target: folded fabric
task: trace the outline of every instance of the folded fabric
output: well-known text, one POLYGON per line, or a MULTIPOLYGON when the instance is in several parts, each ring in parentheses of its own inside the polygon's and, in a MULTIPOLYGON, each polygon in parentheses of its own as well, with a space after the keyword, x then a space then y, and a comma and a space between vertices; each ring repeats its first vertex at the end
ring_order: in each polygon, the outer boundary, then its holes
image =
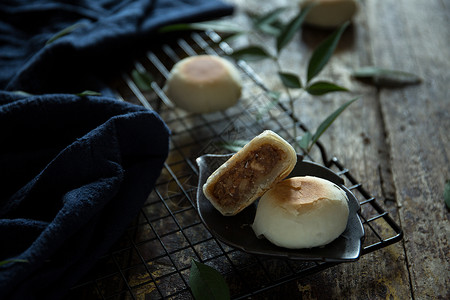
POLYGON ((13 94, 0 92, 0 107, 0 170, 0 260, 19 259, 26 261, 6 264, 0 267, 0 299, 51 299, 61 295, 113 244, 142 206, 160 173, 168 152, 169 131, 157 114, 142 107, 100 97, 82 97, 61 94, 29 97, 19 99, 13 94))
POLYGON ((218 0, 132 0, 65 1, 4 0, 0 2, 0 254, 0 299, 53 299, 62 297, 118 238, 136 215, 154 186, 168 154, 170 132, 157 113, 144 108, 111 98, 113 94, 106 84, 111 75, 116 75, 148 47, 159 43, 158 27, 174 23, 200 21, 219 17, 232 13, 233 7, 218 0), (75 96, 85 90, 101 91, 102 96, 75 96), (15 260, 2 264, 6 260, 15 260))
POLYGON ((116 74, 133 56, 152 45, 158 44, 161 38, 156 32, 162 26, 175 23, 200 21, 220 17, 232 13, 233 7, 218 0, 106 0, 58 1, 6 0, 0 2, 0 89, 25 91, 34 94, 61 92, 78 93, 86 89, 105 92, 105 84, 98 80, 112 74, 116 74), (60 37, 53 41, 53 37, 60 37), (59 33, 69 33, 64 35, 59 33))

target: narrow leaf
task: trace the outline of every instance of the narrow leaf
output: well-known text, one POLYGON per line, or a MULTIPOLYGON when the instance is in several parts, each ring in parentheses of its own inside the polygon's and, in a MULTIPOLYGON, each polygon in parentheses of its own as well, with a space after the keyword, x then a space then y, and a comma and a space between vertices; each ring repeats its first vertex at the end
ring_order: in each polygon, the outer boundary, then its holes
POLYGON ((450 181, 447 181, 444 188, 444 192, 443 194, 445 203, 448 209, 450 209, 450 181))
POLYGON ((347 27, 349 23, 347 22, 342 25, 330 36, 317 47, 313 53, 309 61, 307 72, 307 82, 308 82, 320 73, 325 66, 328 62, 336 48, 341 37, 343 33, 347 27))
POLYGON ((0 261, 0 266, 2 266, 10 263, 19 262, 28 262, 28 260, 22 259, 10 259, 6 260, 0 261))
POLYGON ((273 36, 278 36, 281 32, 283 24, 277 23, 273 23, 275 24, 265 24, 260 26, 259 29, 260 32, 273 36))
POLYGON ((312 145, 317 142, 317 141, 320 137, 331 125, 344 110, 351 104, 359 98, 354 98, 344 104, 331 114, 321 123, 312 137, 311 142, 309 146, 310 149, 312 145))
POLYGON ((297 16, 292 19, 282 30, 277 39, 277 49, 278 53, 287 45, 288 45, 295 35, 303 23, 304 20, 306 16, 309 12, 312 7, 312 5, 308 5, 297 14, 297 16))
POLYGON ((62 37, 72 32, 78 28, 86 25, 83 23, 76 23, 72 25, 65 28, 57 33, 49 39, 46 43, 46 45, 53 43, 53 42, 62 37))
POLYGON ((195 30, 203 30, 201 31, 209 30, 213 30, 218 32, 227 33, 236 33, 243 32, 242 27, 237 26, 237 25, 232 23, 220 21, 204 21, 206 22, 186 23, 174 24, 162 27, 159 30, 160 33, 165 33, 178 31, 195 30))
POLYGON ((286 10, 286 7, 279 7, 274 10, 267 13, 261 16, 254 18, 253 25, 254 28, 262 32, 273 35, 278 36, 281 31, 280 26, 281 26, 280 22, 278 18, 281 13, 285 10, 286 10))
POLYGON ((324 81, 321 81, 313 83, 306 88, 306 91, 311 95, 318 96, 326 94, 332 92, 340 92, 347 91, 349 90, 345 88, 337 85, 333 83, 324 81))
POLYGON ((280 99, 281 95, 281 93, 277 91, 273 91, 271 90, 267 92, 267 94, 272 100, 277 101, 280 99))
POLYGON ((133 80, 139 89, 143 91, 148 91, 152 89, 151 84, 153 82, 153 78, 150 73, 146 72, 141 72, 135 69, 134 69, 131 74, 133 80))
POLYGON ((77 93, 74 95, 82 97, 87 96, 101 96, 101 93, 94 91, 88 90, 86 90, 80 93, 77 93))
POLYGON ((238 60, 253 61, 257 61, 268 58, 272 58, 270 54, 268 54, 266 50, 258 46, 247 46, 249 47, 242 48, 233 52, 231 55, 234 59, 238 60))
POLYGON ((364 67, 358 69, 353 72, 352 76, 358 79, 367 79, 372 81, 372 83, 378 86, 395 87, 399 87, 407 85, 419 84, 422 80, 420 77, 414 74, 402 71, 397 70, 385 69, 372 66, 364 67))
POLYGON ((226 300, 230 299, 230 292, 225 280, 219 272, 212 268, 199 262, 192 260, 190 271, 189 284, 196 300, 226 300))
POLYGON ((286 7, 279 7, 274 10, 270 11, 267 13, 255 18, 253 23, 255 27, 258 27, 263 24, 271 24, 278 20, 279 15, 288 8, 286 7))
POLYGON ((283 72, 278 72, 279 76, 284 86, 288 88, 302 88, 302 84, 299 77, 296 74, 283 72))
POLYGON ((307 150, 309 149, 309 145, 312 139, 312 134, 308 131, 304 133, 304 134, 301 138, 298 144, 302 149, 307 150))
POLYGON ((223 148, 232 152, 237 152, 245 146, 249 141, 247 140, 235 140, 233 141, 228 141, 221 143, 217 143, 216 146, 223 148))
POLYGON ((245 32, 237 32, 235 33, 230 33, 226 35, 224 34, 221 35, 221 40, 228 43, 234 40, 240 36, 245 34, 245 32))
POLYGON ((17 91, 12 91, 12 93, 22 96, 26 97, 30 96, 33 96, 33 94, 23 91, 19 90, 15 90, 17 91))

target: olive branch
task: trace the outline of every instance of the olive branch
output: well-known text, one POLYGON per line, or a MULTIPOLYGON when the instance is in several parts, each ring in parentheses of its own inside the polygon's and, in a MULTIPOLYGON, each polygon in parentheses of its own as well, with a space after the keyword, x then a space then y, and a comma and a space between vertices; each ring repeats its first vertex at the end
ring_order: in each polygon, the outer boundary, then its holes
MULTIPOLYGON (((256 62, 267 59, 273 60, 277 69, 276 73, 281 82, 289 101, 290 110, 294 114, 295 105, 299 98, 292 97, 291 90, 299 90, 312 96, 320 96, 334 92, 348 92, 348 89, 332 82, 324 80, 317 80, 316 78, 328 63, 334 52, 342 35, 350 23, 343 24, 314 50, 308 62, 305 79, 294 73, 284 71, 281 66, 280 59, 282 53, 297 34, 312 6, 310 5, 302 9, 292 18, 285 23, 281 21, 282 14, 289 7, 280 7, 260 16, 252 16, 253 27, 254 31, 244 32, 235 25, 219 21, 214 21, 186 24, 176 24, 162 28, 160 32, 167 32, 175 30, 214 30, 231 34, 230 36, 259 33, 274 38, 275 53, 271 54, 267 48, 257 45, 250 45, 233 51, 229 56, 238 61, 256 62)), ((309 153, 312 147, 343 111, 358 98, 346 102, 322 121, 314 133, 307 131, 301 136, 297 136, 297 127, 293 126, 294 134, 297 144, 305 153, 309 153)), ((281 92, 271 90, 267 94, 272 101, 266 106, 261 108, 258 117, 267 113, 281 98, 281 92)), ((238 150, 243 144, 230 141, 223 144, 228 149, 238 150)))
MULTIPOLYGON (((281 66, 280 61, 280 57, 283 51, 292 40, 302 25, 305 18, 312 6, 308 6, 298 12, 298 14, 285 24, 280 21, 279 17, 286 8, 282 7, 261 16, 253 17, 253 28, 263 34, 274 36, 276 53, 272 56, 264 47, 252 45, 236 50, 230 55, 236 59, 240 59, 250 61, 257 61, 265 59, 272 59, 277 67, 277 74, 282 84, 289 99, 290 109, 294 114, 295 104, 298 99, 292 97, 290 90, 295 89, 305 92, 311 96, 321 96, 333 92, 348 92, 348 89, 332 82, 323 80, 316 80, 316 78, 328 63, 332 55, 335 50, 342 35, 348 26, 348 22, 341 26, 318 46, 312 54, 308 62, 305 79, 303 81, 300 76, 294 73, 284 71, 281 66)), ((313 145, 317 142, 319 138, 348 106, 356 100, 356 98, 346 102, 331 114, 325 118, 314 133, 307 131, 301 136, 297 136, 296 128, 294 125, 294 135, 299 146, 305 153, 309 153, 313 145)), ((275 102, 279 100, 280 93, 273 91, 269 94, 275 102)))

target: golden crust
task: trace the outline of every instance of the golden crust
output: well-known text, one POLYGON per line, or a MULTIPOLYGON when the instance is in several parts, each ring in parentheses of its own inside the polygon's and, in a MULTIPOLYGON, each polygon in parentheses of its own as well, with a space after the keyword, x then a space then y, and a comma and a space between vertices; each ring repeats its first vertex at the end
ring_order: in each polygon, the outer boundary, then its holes
POLYGON ((348 199, 344 191, 332 182, 318 177, 307 176, 305 177, 296 177, 287 179, 277 184, 263 195, 259 201, 252 228, 258 237, 264 237, 272 243, 281 247, 295 249, 316 247, 326 245, 341 235, 346 229, 349 214, 348 199))
POLYGON ((225 216, 235 215, 251 204, 274 184, 286 177, 293 169, 297 161, 297 156, 295 150, 283 139, 272 131, 267 130, 254 138, 238 152, 210 175, 203 187, 203 191, 205 195, 215 207, 225 216))
POLYGON ((345 192, 335 184, 327 180, 312 176, 304 176, 300 177, 294 177, 286 179, 276 184, 267 192, 267 196, 271 196, 274 205, 279 205, 288 211, 296 214, 300 212, 304 213, 310 209, 314 209, 317 205, 321 205, 321 202, 325 200, 330 201, 341 201, 346 198, 345 192))
POLYGON ((184 63, 180 64, 179 69, 180 74, 185 80, 194 84, 209 84, 213 82, 217 82, 226 78, 228 70, 227 67, 222 60, 217 57, 213 56, 205 55, 199 55, 185 60, 184 63))
POLYGON ((170 72, 169 76, 165 85, 164 90, 169 99, 178 107, 190 112, 199 113, 208 113, 220 110, 224 110, 236 104, 241 95, 242 89, 241 79, 238 71, 234 65, 222 57, 210 55, 200 55, 188 57, 176 63, 170 72))

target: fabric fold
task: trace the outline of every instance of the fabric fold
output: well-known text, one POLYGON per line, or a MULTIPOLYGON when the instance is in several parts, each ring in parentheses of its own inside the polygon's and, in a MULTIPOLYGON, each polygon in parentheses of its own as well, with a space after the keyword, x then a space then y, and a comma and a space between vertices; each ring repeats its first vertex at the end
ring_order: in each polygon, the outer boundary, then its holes
POLYGON ((168 154, 170 131, 157 113, 140 106, 117 100, 107 83, 130 66, 137 57, 160 42, 159 27, 175 23, 204 21, 228 15, 233 12, 233 7, 219 0, 136 0, 60 1, 4 0, 0 4, 0 261, 17 260, 0 266, 0 299, 60 299, 117 240, 137 214, 155 185, 168 154), (76 96, 86 90, 101 92, 101 96, 76 96))
POLYGON ((0 127, 15 129, 2 131, 0 138, 1 173, 0 178, 3 192, 0 197, 0 260, 14 258, 28 261, 8 264, 0 267, 0 299, 9 296, 16 299, 30 299, 55 295, 69 288, 79 276, 85 272, 93 262, 113 244, 142 206, 158 177, 168 153, 169 130, 157 114, 142 107, 102 97, 81 97, 63 94, 57 95, 34 96, 10 102, 12 94, 2 92, 0 96, 0 112, 0 127), (11 153, 16 157, 19 151, 23 160, 7 161, 11 153), (35 165, 28 169, 28 161, 34 161, 35 165), (62 283, 54 285, 54 279, 62 283), (48 279, 42 282, 45 273, 48 279))
POLYGON ((96 1, 80 1, 76 4, 68 4, 61 1, 48 1, 39 5, 32 1, 17 1, 0 4, 0 89, 12 91, 24 91, 34 94, 66 92, 79 93, 86 89, 107 93, 108 89, 104 78, 118 72, 131 63, 133 58, 149 47, 159 43, 158 29, 163 26, 175 23, 203 21, 228 15, 233 12, 233 7, 218 0, 147 0, 125 1, 100 0, 96 1), (62 35, 49 44, 47 42, 63 31, 69 29, 67 35, 62 35), (6 39, 10 40, 2 43, 6 39))
POLYGON ((75 283, 76 279, 88 269, 96 259, 112 245, 137 213, 156 182, 168 153, 169 130, 157 114, 142 107, 103 97, 82 97, 62 94, 29 97, 11 102, 7 99, 11 93, 0 93, 1 103, 7 103, 0 106, 1 150, 0 148, 1 166, 0 182, 3 192, 0 196, 0 260, 13 258, 27 261, 8 264, 0 267, 0 299, 9 296, 16 299, 46 298, 61 293, 75 283), (11 153, 21 152, 24 164, 18 159, 8 162, 11 153), (28 161, 34 161, 37 167, 27 168, 28 161), (7 133, 4 128, 15 128, 7 133), (54 279, 61 283, 55 286, 54 279), (44 152, 51 154, 38 155, 44 152))

